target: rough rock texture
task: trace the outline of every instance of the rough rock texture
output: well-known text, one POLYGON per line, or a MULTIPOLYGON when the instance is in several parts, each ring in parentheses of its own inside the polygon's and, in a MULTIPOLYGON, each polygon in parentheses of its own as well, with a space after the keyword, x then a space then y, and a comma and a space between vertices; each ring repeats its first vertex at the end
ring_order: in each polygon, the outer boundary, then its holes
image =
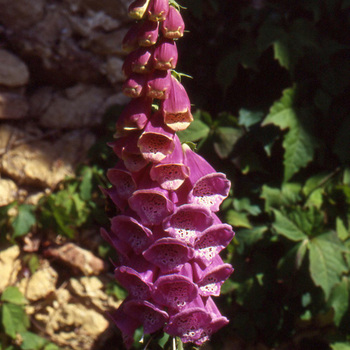
POLYGON ((105 265, 104 261, 98 258, 89 251, 85 249, 79 247, 73 243, 69 243, 57 248, 49 248, 46 252, 46 256, 54 257, 72 268, 77 269, 85 275, 97 275, 105 269, 105 265))
POLYGON ((6 125, 0 125, 0 154, 2 153, 0 164, 3 173, 15 180, 20 184, 32 185, 53 188, 67 176, 72 176, 76 165, 82 161, 83 157, 95 141, 94 135, 90 131, 78 130, 61 134, 57 133, 44 133, 39 129, 28 124, 24 130, 6 125))
POLYGON ((26 97, 22 95, 13 93, 9 93, 3 92, 5 93, 0 93, 0 119, 20 119, 24 118, 27 114, 29 106, 26 97))
POLYGON ((49 294, 54 292, 56 290, 56 286, 58 275, 56 271, 50 266, 48 261, 44 260, 41 265, 40 269, 33 274, 29 279, 22 279, 19 285, 20 290, 29 301, 35 301, 46 298, 49 294))
POLYGON ((17 87, 22 86, 27 84, 29 80, 29 72, 27 67, 24 62, 23 62, 17 57, 13 54, 6 50, 0 49, 0 85, 11 87, 17 87))
POLYGON ((61 91, 48 86, 39 89, 30 97, 30 115, 34 118, 38 118, 39 125, 46 128, 63 129, 75 129, 94 126, 100 124, 104 113, 108 107, 115 102, 124 103, 125 99, 120 94, 116 96, 114 100, 111 100, 111 90, 107 88, 99 87, 91 85, 79 84, 61 91))
POLYGON ((18 188, 15 182, 9 179, 1 179, 0 177, 0 206, 3 206, 8 204, 15 200, 17 198, 18 188))
POLYGON ((0 269, 1 273, 0 284, 0 293, 8 286, 14 284, 17 279, 18 274, 22 267, 21 259, 20 261, 19 257, 20 251, 19 246, 15 245, 0 252, 0 269))
MULTIPOLYGON (((67 286, 56 290, 48 300, 44 303, 28 308, 27 312, 33 315, 35 319, 55 343, 67 349, 86 350, 96 347, 97 342, 102 344, 111 334, 105 331, 109 328, 109 323, 106 317, 105 312, 117 307, 121 304, 103 291, 106 281, 102 281, 95 277, 84 277, 81 279, 70 279, 67 286)), ((103 344, 99 348, 103 349, 103 344)))
POLYGON ((130 1, 116 0, 105 0, 101 1, 91 0, 86 1, 80 0, 39 0, 34 1, 24 0, 0 0, 0 9, 1 17, 0 22, 4 27, 4 36, 20 54, 33 62, 31 73, 39 78, 67 85, 75 81, 86 82, 101 82, 106 78, 112 82, 121 81, 120 70, 113 72, 107 68, 107 63, 112 57, 117 60, 121 54, 121 42, 127 28, 126 9, 130 1), (44 68, 38 70, 36 66, 44 68))
MULTIPOLYGON (((129 26, 126 10, 131 0, 0 0, 0 207, 15 201, 19 204, 37 204, 40 197, 52 192, 66 176, 74 176, 76 167, 87 161, 87 152, 94 143, 104 112, 114 104, 126 104, 128 100, 121 92, 121 83, 124 79, 121 70, 124 54, 121 50, 121 42, 129 26)), ((22 250, 16 245, 7 249, 0 245, 0 294, 8 285, 18 285, 29 301, 26 310, 31 316, 32 328, 36 333, 57 344, 63 349, 103 349, 105 341, 113 335, 109 330, 109 320, 104 313, 120 304, 105 292, 107 284, 114 279, 105 272, 105 262, 98 258, 89 251, 68 243, 54 232, 39 232, 34 228, 31 233, 17 240, 22 250), (23 256, 36 255, 40 263, 39 269, 31 275, 23 256), (43 251, 47 252, 52 249, 48 261, 43 255, 43 251), (67 279, 63 280, 62 271, 67 271, 67 279), (81 275, 100 275, 85 278, 81 275), (73 272, 77 278, 69 278, 73 272), (55 243, 60 248, 52 248, 55 243)), ((17 215, 17 203, 10 217, 17 215)), ((89 248, 94 239, 89 237, 89 243, 84 246, 89 248)), ((2 232, 3 224, 0 228, 2 237, 6 237, 7 232, 2 232)))

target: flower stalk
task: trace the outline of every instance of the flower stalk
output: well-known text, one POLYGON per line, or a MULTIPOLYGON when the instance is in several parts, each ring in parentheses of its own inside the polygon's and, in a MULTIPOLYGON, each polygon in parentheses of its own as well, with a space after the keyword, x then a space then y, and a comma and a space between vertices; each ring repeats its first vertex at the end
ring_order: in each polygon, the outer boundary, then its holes
POLYGON ((112 218, 110 231, 101 230, 101 235, 118 251, 119 261, 116 265, 115 278, 128 290, 129 295, 111 316, 122 333, 126 349, 132 347, 134 331, 142 325, 146 335, 163 330, 173 337, 173 348, 180 347, 175 344, 190 342, 199 345, 210 339, 211 334, 227 324, 227 318, 221 315, 212 298, 219 295, 221 286, 233 271, 232 266, 223 262, 218 253, 232 241, 234 233, 229 225, 222 223, 215 213, 229 192, 230 183, 224 174, 218 173, 200 156, 181 143, 176 133, 187 128, 193 120, 190 101, 185 88, 178 79, 180 73, 172 72, 178 62, 177 40, 183 36, 185 27, 179 6, 172 0, 136 0, 129 6, 129 16, 137 21, 130 29, 123 40, 123 48, 128 54, 122 69, 126 79, 122 89, 131 100, 122 113, 116 124, 117 138, 111 145, 119 160, 116 166, 106 174, 113 187, 104 190, 118 208, 120 214, 112 218))

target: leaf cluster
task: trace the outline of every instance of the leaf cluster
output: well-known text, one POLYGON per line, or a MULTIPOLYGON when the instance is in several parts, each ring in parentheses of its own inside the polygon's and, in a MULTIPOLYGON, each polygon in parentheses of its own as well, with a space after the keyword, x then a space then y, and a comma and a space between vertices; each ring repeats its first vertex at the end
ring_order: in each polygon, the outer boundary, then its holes
POLYGON ((225 257, 235 266, 235 273, 223 286, 222 310, 231 320, 231 324, 214 339, 214 343, 223 345, 220 339, 234 335, 250 343, 262 343, 270 347, 282 345, 292 349, 349 349, 350 332, 349 287, 350 207, 350 119, 349 114, 350 78, 349 74, 350 32, 349 1, 292 1, 218 2, 214 7, 210 1, 191 1, 189 17, 194 25, 190 29, 193 41, 211 43, 188 55, 192 58, 183 68, 196 78, 203 77, 192 90, 197 107, 194 123, 187 130, 179 135, 182 140, 195 142, 198 149, 217 170, 227 173, 233 184, 230 195, 222 205, 222 219, 233 225, 236 235, 225 257), (206 66, 206 75, 200 74, 206 66), (196 95, 196 87, 201 93, 196 95))
POLYGON ((10 286, 5 289, 1 295, 0 300, 0 327, 1 331, 0 335, 0 350, 60 350, 57 346, 46 339, 36 334, 29 330, 30 326, 30 321, 25 311, 25 306, 28 302, 17 287, 10 286))

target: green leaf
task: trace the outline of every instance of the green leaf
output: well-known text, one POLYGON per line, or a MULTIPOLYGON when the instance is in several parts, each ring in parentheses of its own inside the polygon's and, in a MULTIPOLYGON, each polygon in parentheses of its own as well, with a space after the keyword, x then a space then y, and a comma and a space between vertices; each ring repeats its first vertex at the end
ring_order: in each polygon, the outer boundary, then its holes
POLYGON ((278 234, 280 234, 293 241, 300 241, 306 239, 307 239, 307 237, 303 231, 288 217, 287 216, 276 209, 273 209, 274 214, 275 216, 275 220, 272 225, 278 234))
POLYGON ((164 349, 164 346, 168 341, 170 337, 170 335, 166 333, 163 334, 163 335, 158 341, 159 346, 164 349))
POLYGON ((206 138, 209 134, 210 130, 209 126, 200 120, 199 119, 195 119, 186 130, 181 131, 176 134, 179 136, 181 142, 185 142, 189 141, 192 142, 196 142, 206 138))
POLYGON ((50 343, 46 345, 45 346, 43 349, 44 350, 61 350, 61 348, 55 344, 54 343, 50 343))
POLYGON ((336 231, 338 236, 340 240, 345 241, 348 237, 349 239, 349 232, 345 225, 343 221, 340 217, 337 217, 336 220, 336 231))
POLYGON ((283 40, 278 40, 273 44, 274 54, 274 58, 279 62, 281 66, 287 69, 291 69, 291 58, 292 60, 290 49, 287 42, 283 40))
POLYGON ((6 334, 15 340, 17 333, 25 331, 29 326, 29 320, 27 316, 23 307, 21 306, 10 303, 4 303, 2 306, 2 323, 6 334))
POLYGON ((80 197, 85 201, 87 201, 91 199, 92 187, 92 181, 93 173, 92 168, 86 167, 85 167, 82 173, 83 173, 83 177, 79 187, 80 191, 80 197))
POLYGON ((48 342, 47 340, 31 332, 25 331, 27 332, 21 332, 20 334, 22 338, 21 349, 24 350, 39 350, 43 348, 48 342))
POLYGON ((17 287, 13 286, 9 286, 3 291, 1 297, 1 301, 7 302, 18 305, 25 305, 27 302, 26 298, 24 296, 19 290, 17 287))
POLYGON ((50 343, 46 345, 45 344, 44 350, 60 350, 60 349, 56 344, 50 343))
POLYGON ((34 209, 35 209, 33 205, 23 204, 18 207, 18 213, 12 224, 14 231, 13 238, 19 237, 24 235, 28 233, 33 225, 36 223, 36 218, 34 213, 34 209))
POLYGON ((305 207, 314 207, 318 209, 320 209, 323 203, 324 195, 324 189, 322 188, 317 188, 319 189, 314 190, 307 199, 307 200, 305 203, 305 207))
POLYGON ((316 286, 320 286, 325 294, 326 300, 328 300, 332 289, 341 279, 342 273, 347 271, 347 267, 343 258, 342 252, 344 251, 344 247, 334 233, 326 233, 309 240, 308 247, 309 251, 310 267, 309 265, 311 277, 316 286))
POLYGON ((227 213, 226 220, 228 223, 234 227, 239 227, 252 228, 252 227, 249 221, 247 214, 241 213, 238 212, 233 210, 229 210, 227 213))
POLYGON ((127 291, 116 282, 112 282, 107 285, 107 291, 106 289, 107 294, 114 295, 119 300, 124 300, 127 296, 128 295, 127 291))
POLYGON ((223 159, 228 157, 233 150, 234 146, 238 140, 242 135, 242 130, 236 128, 230 127, 224 127, 222 126, 215 129, 215 135, 214 148, 219 157, 223 159))
POLYGON ((331 344, 331 346, 332 350, 350 350, 350 343, 348 342, 338 342, 331 344))
POLYGON ((320 186, 329 178, 330 174, 329 172, 322 172, 310 177, 309 176, 305 183, 305 184, 303 187, 302 191, 305 196, 308 196, 320 186))
POLYGON ((239 125, 245 126, 245 127, 249 129, 252 125, 256 124, 261 121, 264 115, 264 113, 260 111, 253 111, 245 109, 240 109, 239 112, 239 125))
POLYGON ((345 314, 348 310, 349 304, 349 281, 347 277, 343 277, 342 281, 334 286, 331 292, 330 297, 328 301, 328 305, 333 308, 334 312, 334 322, 337 327, 339 326, 342 319, 345 314))
POLYGON ((303 240, 305 241, 300 242, 298 247, 297 250, 295 260, 297 270, 298 269, 300 269, 302 265, 303 261, 307 251, 308 244, 308 240, 303 240))
POLYGON ((296 88, 290 88, 285 90, 284 90, 282 98, 273 104, 268 115, 262 124, 264 126, 270 124, 276 125, 282 130, 288 130, 286 134, 284 135, 283 146, 285 150, 284 157, 284 179, 286 182, 296 173, 302 168, 306 166, 313 158, 315 149, 317 145, 316 141, 306 128, 305 122, 301 122, 301 113, 306 113, 300 109, 298 111, 294 105, 296 94, 296 88))
POLYGON ((250 214, 255 216, 260 214, 261 212, 261 210, 259 206, 257 205, 252 205, 250 199, 246 197, 242 198, 234 198, 233 201, 233 205, 236 210, 240 212, 243 211, 245 211, 250 214))
POLYGON ((282 206, 289 206, 294 205, 301 200, 300 192, 301 188, 301 185, 297 183, 286 183, 282 185, 281 190, 277 188, 273 188, 266 185, 265 184, 262 188, 261 198, 265 199, 265 211, 270 212, 274 208, 279 208, 282 206))

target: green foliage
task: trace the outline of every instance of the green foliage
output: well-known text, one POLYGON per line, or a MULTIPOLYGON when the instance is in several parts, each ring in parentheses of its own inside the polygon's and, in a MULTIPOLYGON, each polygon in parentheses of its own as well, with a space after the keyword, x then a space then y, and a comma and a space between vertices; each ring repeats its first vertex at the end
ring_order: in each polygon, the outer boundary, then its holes
POLYGON ((34 333, 29 331, 30 323, 29 318, 26 314, 25 310, 25 306, 28 302, 18 288, 13 286, 8 286, 2 293, 0 300, 0 316, 1 314, 0 329, 4 332, 1 336, 0 349, 8 350, 12 349, 31 350, 60 350, 57 346, 45 339, 34 333))
POLYGON ((218 2, 218 9, 208 10, 208 1, 194 2, 194 25, 189 29, 198 42, 211 42, 210 50, 215 53, 215 61, 202 43, 200 57, 193 53, 186 69, 196 78, 205 67, 215 65, 198 84, 199 93, 195 98, 195 104, 205 110, 196 109, 196 127, 186 133, 186 138, 197 143, 197 150, 219 171, 225 172, 233 182, 229 198, 221 206, 221 217, 234 227, 236 235, 225 256, 235 269, 235 274, 223 285, 222 312, 231 318, 231 327, 217 336, 214 348, 225 346, 217 339, 235 335, 251 344, 263 343, 270 348, 295 348, 295 338, 300 349, 314 348, 344 350, 349 348, 350 330, 349 286, 350 262, 350 118, 349 97, 350 85, 349 52, 350 22, 348 1, 268 1, 243 3, 218 2), (313 336, 305 335, 305 329, 310 330, 313 336))

